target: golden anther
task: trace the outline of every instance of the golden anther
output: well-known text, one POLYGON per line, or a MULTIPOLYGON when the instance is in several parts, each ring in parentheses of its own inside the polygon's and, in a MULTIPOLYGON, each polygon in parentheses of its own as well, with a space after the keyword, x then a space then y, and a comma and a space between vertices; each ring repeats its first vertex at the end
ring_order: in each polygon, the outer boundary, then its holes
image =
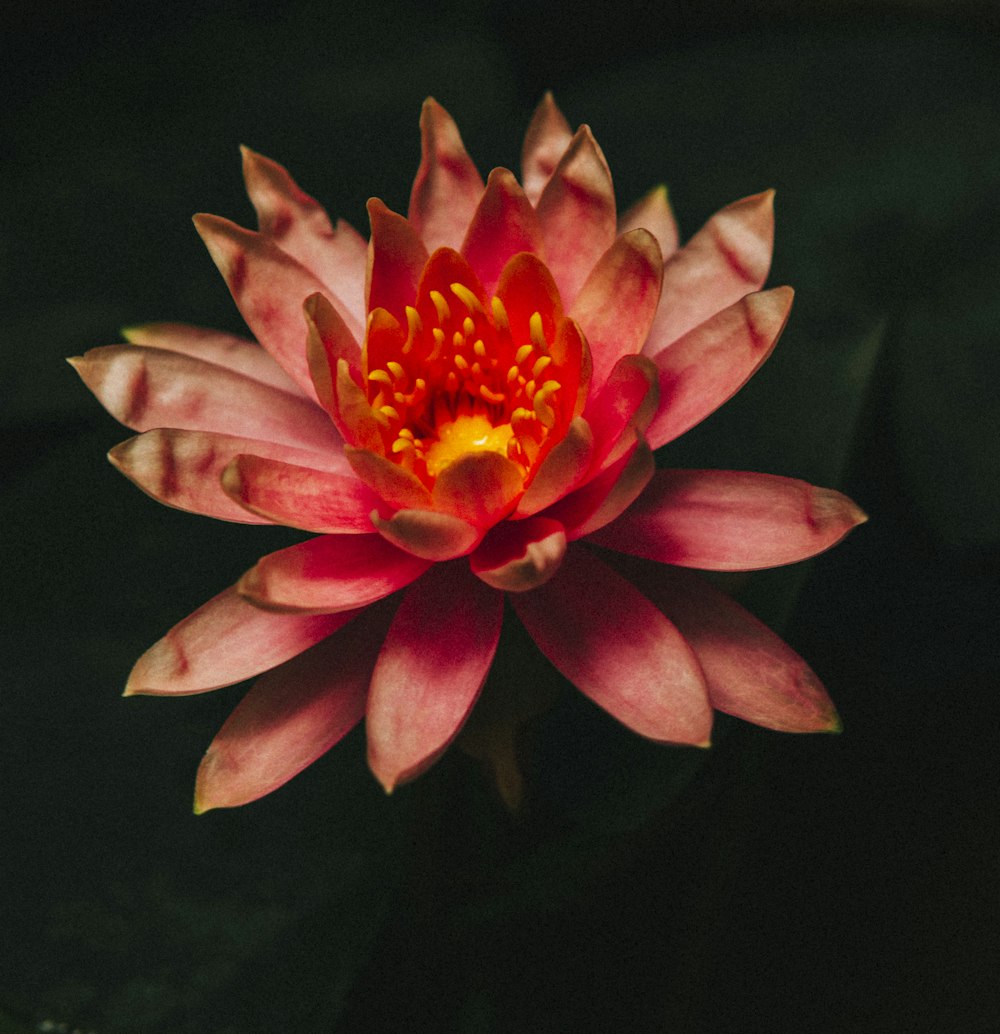
POLYGON ((430 295, 431 300, 436 310, 439 323, 443 323, 450 319, 450 309, 445 298, 439 291, 431 290, 430 295))
POLYGON ((494 324, 498 331, 509 331, 509 321, 505 307, 499 297, 494 296, 491 300, 491 306, 494 324))
POLYGON ((460 283, 453 283, 449 285, 452 292, 466 307, 470 313, 474 313, 483 311, 480 302, 473 292, 466 285, 460 283))
POLYGON ((523 344, 517 351, 515 355, 515 362, 519 365, 523 364, 533 352, 533 346, 529 344, 523 344))
MULTIPOLYGON (((543 355, 537 360, 532 368, 532 376, 537 379, 540 375, 552 361, 551 356, 543 355)), ((391 364, 386 364, 389 365, 391 370, 391 364)))

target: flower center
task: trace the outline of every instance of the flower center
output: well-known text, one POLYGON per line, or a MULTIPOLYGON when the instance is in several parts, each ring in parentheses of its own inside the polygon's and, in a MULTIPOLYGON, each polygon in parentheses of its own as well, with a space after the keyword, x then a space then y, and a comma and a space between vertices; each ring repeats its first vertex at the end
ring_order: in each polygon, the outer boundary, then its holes
POLYGON ((517 466, 527 483, 544 453, 564 432, 574 400, 564 399, 564 371, 545 333, 541 313, 533 312, 521 332, 513 331, 502 299, 493 297, 487 311, 477 294, 463 283, 453 282, 443 290, 430 290, 412 306, 406 306, 406 337, 400 346, 401 334, 380 334, 375 323, 371 322, 365 348, 367 399, 382 428, 387 456, 430 486, 447 466, 469 452, 492 451, 505 456, 517 466))

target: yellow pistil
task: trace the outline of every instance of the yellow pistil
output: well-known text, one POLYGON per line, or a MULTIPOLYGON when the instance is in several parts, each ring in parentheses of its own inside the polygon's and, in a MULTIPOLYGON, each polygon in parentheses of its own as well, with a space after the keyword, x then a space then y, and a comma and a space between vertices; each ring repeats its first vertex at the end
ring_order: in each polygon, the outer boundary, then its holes
POLYGON ((437 429, 438 438, 425 452, 428 473, 433 479, 448 465, 463 455, 471 452, 494 451, 506 456, 508 443, 514 432, 510 424, 494 426, 485 415, 460 416, 454 420, 443 423, 437 429))
POLYGON ((566 372, 552 356, 540 312, 530 314, 526 335, 522 329, 515 341, 505 306, 496 296, 485 307, 472 290, 462 283, 450 283, 445 291, 430 290, 417 305, 406 307, 405 339, 391 358, 386 357, 383 337, 378 364, 367 376, 366 394, 388 458, 416 476, 430 489, 443 470, 467 453, 495 452, 517 465, 528 484, 542 455, 565 430, 575 399, 563 398, 562 382, 566 372))

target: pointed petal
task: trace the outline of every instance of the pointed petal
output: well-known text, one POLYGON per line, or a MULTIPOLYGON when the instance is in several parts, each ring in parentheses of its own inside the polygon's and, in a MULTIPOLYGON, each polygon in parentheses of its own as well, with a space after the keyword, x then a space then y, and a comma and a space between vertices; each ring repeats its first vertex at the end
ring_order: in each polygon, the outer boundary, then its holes
MULTIPOLYGON (((301 306, 307 297, 319 291, 330 295, 331 291, 306 269, 283 251, 268 238, 244 229, 225 219, 216 216, 201 214, 194 217, 195 225, 228 286, 236 304, 255 337, 310 398, 315 396, 306 358, 306 330, 301 306)), ((353 332, 357 335, 361 329, 336 297, 330 297, 353 332)))
POLYGON ((369 766, 388 792, 429 767, 454 739, 472 708, 486 678, 499 639, 503 610, 503 596, 472 576, 463 563, 437 565, 410 588, 398 610, 372 675, 366 722, 369 766))
POLYGON ((529 253, 522 253, 513 257, 503 268, 496 290, 496 297, 502 302, 513 340, 517 342, 527 342, 531 340, 530 321, 533 314, 537 312, 541 318, 544 339, 551 342, 554 338, 558 322, 564 315, 558 289, 548 269, 537 256, 529 253))
POLYGON ((232 500, 247 511, 279 524, 317 533, 334 534, 366 534, 373 530, 370 514, 378 502, 377 497, 352 474, 333 473, 256 455, 237 455, 221 475, 222 488, 232 500))
POLYGON ((470 557, 470 567, 473 573, 488 585, 504 591, 523 592, 536 588, 549 580, 558 569, 566 552, 567 538, 565 530, 559 521, 537 516, 521 521, 505 522, 493 529, 485 541, 470 557))
POLYGON ((459 248, 483 190, 482 178, 466 151, 454 120, 434 99, 428 98, 424 104, 420 119, 422 150, 422 160, 414 181, 409 204, 409 219, 430 252, 441 246, 459 248))
POLYGON ((583 331, 590 348, 593 366, 591 383, 595 389, 603 385, 614 365, 622 356, 639 353, 646 341, 659 301, 663 266, 658 244, 652 234, 641 228, 618 237, 593 268, 573 305, 572 313, 583 331))
POLYGON ((635 444, 635 433, 642 433, 656 411, 658 396, 656 367, 645 356, 627 355, 618 360, 599 392, 592 398, 585 411, 585 417, 593 430, 595 447, 591 470, 592 475, 618 461, 635 444))
POLYGON ((178 323, 160 322, 125 328, 121 332, 128 343, 182 353, 226 368, 250 378, 295 394, 301 394, 299 387, 264 349, 254 341, 219 331, 178 323))
POLYGON ((116 420, 137 431, 169 427, 251 437, 286 444, 316 452, 338 452, 342 447, 341 437, 320 408, 300 395, 290 394, 228 370, 179 353, 131 345, 97 347, 71 362, 83 380, 116 420))
POLYGON ((594 534, 592 540, 611 549, 667 563, 710 570, 755 570, 797 562, 827 550, 867 517, 849 498, 834 490, 815 487, 798 479, 748 472, 720 471, 659 470, 644 493, 621 518, 594 534))
POLYGON ((454 515, 482 530, 490 527, 509 512, 523 489, 523 479, 520 469, 507 457, 492 451, 465 454, 447 466, 437 477, 432 494, 435 508, 454 515))
MULTIPOLYGON (((339 357, 331 387, 333 394, 330 415, 339 431, 350 445, 344 448, 349 460, 349 447, 371 450, 381 455, 385 449, 381 426, 376 418, 365 392, 353 375, 346 359, 339 357)), ((318 385, 325 393, 327 386, 317 362, 318 385)), ((381 312, 389 318, 381 309, 372 314, 371 326, 376 325, 375 317, 381 312)))
POLYGON ((698 574, 669 566, 632 561, 627 574, 678 627, 697 656, 707 681, 712 707, 760 726, 786 732, 836 732, 841 728, 835 708, 820 681, 802 658, 753 615, 698 574))
POLYGON ((413 474, 384 457, 369 450, 346 447, 345 454, 355 473, 377 496, 393 509, 432 509, 433 505, 430 492, 413 474))
POLYGON ((128 679, 125 695, 181 695, 199 693, 234 684, 283 663, 330 635, 354 617, 354 611, 320 615, 274 614, 252 606, 231 587, 203 605, 175 626, 138 659, 128 679))
POLYGON ((306 342, 307 362, 318 401, 332 415, 336 416, 334 383, 337 375, 338 360, 342 358, 347 362, 349 371, 355 376, 361 369, 361 351, 358 343, 332 304, 321 294, 309 295, 304 304, 307 335, 306 342))
POLYGON ((770 266, 774 234, 773 191, 767 191, 733 203, 712 216, 702 229, 665 264, 660 308, 645 353, 652 356, 722 309, 732 304, 748 293, 759 290, 766 279, 770 266))
POLYGON ((346 472, 350 469, 341 452, 322 454, 309 452, 279 444, 240 437, 158 427, 117 445, 107 454, 113 465, 154 499, 171 507, 220 519, 244 523, 273 523, 269 518, 251 513, 231 500, 222 490, 221 481, 222 470, 240 453, 251 453, 271 459, 316 466, 326 470, 346 472))
POLYGON ((303 266, 338 296, 356 323, 363 322, 364 281, 366 254, 365 241, 348 225, 340 222, 335 229, 322 206, 298 186, 283 166, 243 146, 243 170, 248 194, 257 212, 260 232, 303 266))
POLYGON ((648 429, 647 436, 654 449, 670 442, 701 421, 735 394, 750 378, 770 355, 786 324, 794 293, 788 286, 750 294, 710 318, 656 355, 654 361, 658 368, 659 408, 648 429))
POLYGON ((240 806, 274 791, 324 754, 360 721, 364 713, 369 678, 389 617, 383 608, 372 608, 338 633, 259 679, 226 721, 201 762, 196 780, 195 813, 202 813, 213 808, 240 806))
POLYGON ((375 512, 370 518, 377 531, 390 542, 415 556, 438 562, 465 555, 471 551, 480 540, 482 534, 475 526, 450 514, 424 510, 404 509, 396 512, 391 518, 383 519, 375 512))
POLYGON ((615 240, 616 216, 613 186, 605 158, 587 126, 581 126, 538 200, 537 211, 548 264, 565 304, 570 307, 594 265, 615 240))
POLYGON ((515 512, 517 517, 529 516, 549 506, 570 492, 581 481, 590 466, 594 442, 590 427, 583 418, 577 417, 572 420, 563 439, 554 446, 542 462, 521 499, 515 512))
POLYGON ((531 203, 536 206, 545 187, 573 139, 573 135, 568 123, 556 104, 551 92, 546 92, 535 111, 526 133, 523 148, 521 165, 524 190, 531 203))
POLYGON ((673 624, 630 583, 580 545, 571 546, 564 562, 551 580, 531 592, 511 594, 511 603, 535 642, 552 663, 587 696, 635 732, 661 742, 708 746, 712 718, 705 682, 695 656, 673 624), (608 601, 608 606, 595 605, 595 601, 608 601))
POLYGON ((622 234, 637 228, 644 228, 651 232, 658 241, 663 259, 667 260, 677 251, 679 243, 679 232, 665 186, 661 185, 653 189, 642 198, 618 220, 618 233, 622 234))
POLYGON ((502 270, 507 261, 519 252, 540 253, 542 246, 541 232, 535 212, 512 172, 498 167, 490 173, 485 190, 474 213, 462 246, 461 251, 479 277, 488 295, 494 293, 502 270))
POLYGON ((270 610, 291 612, 332 613, 364 606, 382 598, 410 583, 428 567, 429 563, 399 549, 375 533, 368 535, 329 535, 311 539, 263 557, 237 582, 237 591, 255 605, 270 610))
POLYGON ((372 198, 367 205, 371 225, 365 295, 367 312, 382 307, 405 326, 405 307, 414 304, 420 279, 429 254, 415 227, 403 217, 387 208, 380 200, 372 198))
POLYGON ((640 439, 632 450, 597 476, 550 509, 546 514, 561 522, 566 528, 569 539, 574 540, 588 535, 614 520, 644 491, 655 471, 655 463, 651 449, 645 441, 640 439))

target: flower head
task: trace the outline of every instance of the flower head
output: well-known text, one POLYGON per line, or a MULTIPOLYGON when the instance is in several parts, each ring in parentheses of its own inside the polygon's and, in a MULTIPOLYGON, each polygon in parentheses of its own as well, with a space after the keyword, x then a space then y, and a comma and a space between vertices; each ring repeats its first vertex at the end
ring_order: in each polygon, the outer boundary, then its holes
POLYGON ((836 728, 837 714, 806 663, 741 607, 689 570, 742 571, 791 563, 825 550, 865 517, 846 496, 789 478, 731 471, 655 470, 652 453, 707 416, 741 387, 770 353, 788 317, 791 289, 762 290, 773 244, 772 194, 757 194, 723 208, 682 248, 663 188, 618 217, 608 165, 587 126, 572 133, 551 97, 544 98, 527 130, 520 185, 511 171, 495 169, 484 184, 447 112, 429 99, 421 117, 423 152, 406 217, 369 201, 370 241, 328 215, 278 164, 244 149, 244 177, 260 223, 256 233, 207 214, 194 221, 257 342, 173 323, 126 330, 127 344, 95 349, 73 362, 86 383, 115 417, 141 434, 112 449, 111 460, 144 490, 166 504, 230 521, 283 524, 315 535, 261 559, 241 579, 169 631, 135 665, 126 692, 170 695, 201 692, 260 676, 214 740, 198 772, 197 809, 245 803, 285 783, 365 718, 371 768, 387 790, 425 770, 454 739, 477 699, 497 648, 505 596, 543 654, 586 695, 637 733, 666 743, 708 745, 714 708, 778 730, 812 731, 836 728))

